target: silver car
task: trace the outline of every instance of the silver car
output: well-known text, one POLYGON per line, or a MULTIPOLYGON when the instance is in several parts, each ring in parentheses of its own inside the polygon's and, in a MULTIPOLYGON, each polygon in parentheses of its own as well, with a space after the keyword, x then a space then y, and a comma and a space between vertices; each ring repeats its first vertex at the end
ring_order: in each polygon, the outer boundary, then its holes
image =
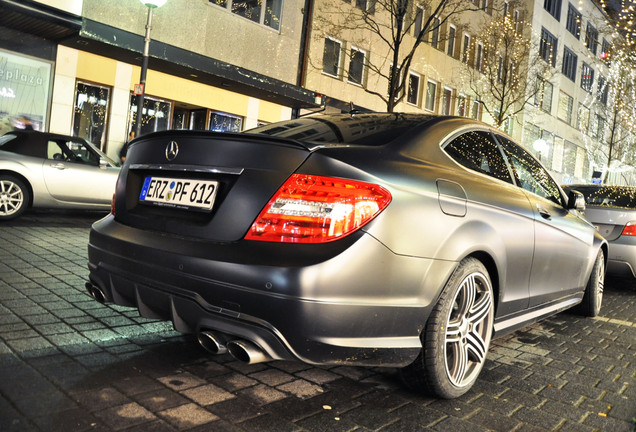
POLYGON ((585 212, 586 217, 608 241, 609 245, 607 269, 608 273, 616 276, 636 278, 636 188, 624 186, 573 185, 566 187, 566 190, 575 190, 584 194, 587 205, 585 212))
POLYGON ((0 137, 0 220, 8 220, 19 216, 30 207, 51 208, 103 209, 109 209, 120 169, 117 164, 92 144, 81 138, 27 130, 10 132, 0 137))

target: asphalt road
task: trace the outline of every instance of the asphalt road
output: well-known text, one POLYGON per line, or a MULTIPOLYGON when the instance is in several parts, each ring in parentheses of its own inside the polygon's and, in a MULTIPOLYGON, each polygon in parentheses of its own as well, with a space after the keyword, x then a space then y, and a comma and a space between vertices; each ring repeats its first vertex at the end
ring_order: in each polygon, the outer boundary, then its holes
POLYGON ((636 285, 624 280, 608 280, 600 318, 588 319, 566 312, 494 341, 480 379, 469 393, 454 401, 438 400, 405 390, 391 369, 348 367, 314 367, 294 362, 273 362, 246 366, 228 355, 210 356, 197 345, 194 337, 175 333, 167 323, 140 318, 134 309, 96 303, 85 291, 84 284, 88 273, 86 244, 91 223, 103 215, 99 213, 34 211, 15 221, 0 223, 0 432, 17 431, 409 431, 635 431, 636 405, 636 285))

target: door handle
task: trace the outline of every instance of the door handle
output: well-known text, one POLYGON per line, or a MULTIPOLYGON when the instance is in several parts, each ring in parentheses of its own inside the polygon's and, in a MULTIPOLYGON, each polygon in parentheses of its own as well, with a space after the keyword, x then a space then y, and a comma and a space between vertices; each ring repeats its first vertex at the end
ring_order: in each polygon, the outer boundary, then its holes
POLYGON ((56 164, 52 164, 51 167, 59 170, 63 170, 65 169, 65 165, 62 163, 54 163, 56 164))
POLYGON ((551 220, 551 214, 546 209, 541 206, 537 204, 537 209, 542 218, 546 219, 547 220, 551 220))

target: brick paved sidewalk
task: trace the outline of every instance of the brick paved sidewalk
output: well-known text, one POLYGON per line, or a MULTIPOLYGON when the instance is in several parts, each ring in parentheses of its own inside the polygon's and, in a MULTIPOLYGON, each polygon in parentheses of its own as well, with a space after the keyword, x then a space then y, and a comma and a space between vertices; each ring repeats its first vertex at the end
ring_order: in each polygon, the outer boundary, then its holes
POLYGON ((592 431, 633 432, 636 413, 636 284, 608 280, 601 317, 588 320, 566 312, 493 342, 486 367, 474 388, 466 396, 454 401, 437 400, 405 390, 392 370, 349 367, 319 368, 289 361, 245 366, 228 355, 210 356, 197 346, 195 338, 178 334, 166 323, 140 318, 134 309, 96 303, 83 289, 87 273, 86 245, 90 223, 101 214, 36 212, 10 223, 0 223, 0 431, 391 431, 592 431))

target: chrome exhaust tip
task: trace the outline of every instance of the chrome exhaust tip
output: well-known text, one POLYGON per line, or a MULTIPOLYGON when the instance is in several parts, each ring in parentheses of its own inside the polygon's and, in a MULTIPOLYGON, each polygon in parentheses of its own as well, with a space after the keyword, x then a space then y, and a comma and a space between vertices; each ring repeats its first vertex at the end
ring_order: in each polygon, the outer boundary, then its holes
POLYGON ((104 304, 106 301, 106 296, 102 290, 97 286, 90 282, 86 282, 85 286, 89 293, 94 299, 100 303, 104 304))
POLYGON ((227 353, 228 349, 225 344, 226 342, 225 338, 221 335, 215 332, 207 330, 202 330, 197 333, 197 339, 200 345, 207 351, 213 354, 223 354, 227 353))
POLYGON ((228 343, 227 346, 229 352, 235 359, 248 364, 253 364, 272 360, 272 358, 258 346, 248 341, 242 340, 233 340, 228 343))

